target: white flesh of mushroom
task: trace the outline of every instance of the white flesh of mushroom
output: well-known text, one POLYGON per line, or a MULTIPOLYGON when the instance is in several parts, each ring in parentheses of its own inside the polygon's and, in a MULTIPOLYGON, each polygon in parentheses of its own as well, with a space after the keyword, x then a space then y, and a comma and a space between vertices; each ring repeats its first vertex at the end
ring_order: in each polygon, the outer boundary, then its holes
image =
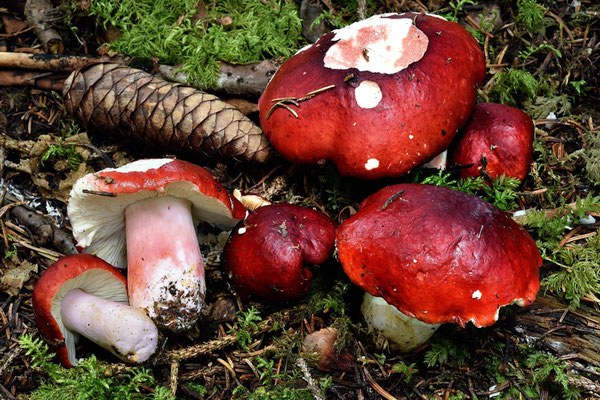
POLYGON ((147 360, 155 352, 158 341, 158 330, 154 324, 143 311, 134 308, 126 304, 109 300, 89 294, 79 289, 75 289, 68 292, 63 298, 61 305, 61 315, 64 326, 71 331, 76 332, 82 335, 126 361, 141 363, 147 360))
POLYGON ((408 352, 417 348, 428 340, 441 324, 432 325, 407 316, 401 312, 395 307, 386 302, 383 298, 373 296, 366 292, 361 307, 361 312, 369 330, 377 335, 376 344, 379 347, 385 347, 386 342, 393 349, 403 352, 408 352))

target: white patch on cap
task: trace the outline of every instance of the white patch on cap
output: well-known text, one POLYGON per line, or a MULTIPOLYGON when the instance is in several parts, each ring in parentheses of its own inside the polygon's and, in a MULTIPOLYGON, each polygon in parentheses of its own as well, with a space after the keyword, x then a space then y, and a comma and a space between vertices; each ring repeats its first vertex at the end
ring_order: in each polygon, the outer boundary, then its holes
POLYGON ((324 66, 331 69, 344 69, 355 68, 361 71, 367 71, 377 73, 394 74, 404 69, 413 63, 420 60, 426 52, 429 41, 427 36, 413 24, 412 19, 406 18, 393 19, 384 17, 387 15, 377 15, 350 25, 344 28, 334 31, 335 35, 331 41, 338 41, 330 47, 324 57, 324 66))
POLYGON ((448 20, 444 17, 443 16, 430 13, 426 13, 426 15, 433 17, 435 17, 441 19, 445 21, 446 21, 448 20))
POLYGON ((472 293, 472 298, 475 299, 480 300, 482 297, 482 292, 481 294, 480 290, 477 290, 472 293))
POLYGON ((309 44, 305 46, 298 50, 295 54, 296 55, 306 50, 312 46, 312 44, 309 44))
POLYGON ((379 167, 379 160, 374 158, 370 158, 365 165, 365 169, 370 171, 379 167))
POLYGON ((246 229, 245 227, 241 227, 240 229, 239 227, 238 234, 242 235, 242 234, 246 233, 246 229))
POLYGON ((355 90, 355 98, 358 105, 362 108, 368 109, 376 107, 382 99, 382 94, 381 90, 379 86, 376 82, 366 80, 361 82, 355 90))
POLYGON ((168 163, 173 161, 173 159, 165 158, 159 159, 141 159, 127 164, 115 169, 113 168, 108 168, 101 171, 103 172, 116 171, 121 173, 136 172, 141 172, 146 171, 152 169, 157 169, 168 163))

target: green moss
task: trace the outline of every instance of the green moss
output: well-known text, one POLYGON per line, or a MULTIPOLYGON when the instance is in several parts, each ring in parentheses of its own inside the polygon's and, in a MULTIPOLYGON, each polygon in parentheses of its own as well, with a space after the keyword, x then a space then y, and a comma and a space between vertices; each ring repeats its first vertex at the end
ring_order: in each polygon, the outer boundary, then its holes
POLYGON ((510 105, 514 107, 520 107, 523 102, 527 100, 531 101, 534 100, 540 86, 535 77, 527 71, 516 69, 508 69, 499 73, 494 76, 495 83, 489 94, 489 101, 493 102, 497 102, 510 105))
POLYGON ((208 3, 206 18, 195 23, 197 0, 123 0, 116 2, 112 0, 97 0, 92 3, 90 13, 97 16, 100 22, 106 26, 110 24, 120 29, 124 33, 119 39, 110 45, 111 50, 128 55, 146 57, 157 57, 162 64, 181 65, 181 69, 190 74, 191 82, 201 87, 211 88, 215 86, 219 70, 218 61, 246 64, 276 57, 290 57, 301 45, 301 22, 297 14, 297 8, 293 1, 226 0, 208 3), (231 24, 219 24, 223 17, 231 17, 231 24))
POLYGON ((588 179, 595 185, 600 185, 600 131, 589 131, 586 136, 586 143, 587 145, 583 153, 583 157, 585 161, 585 167, 587 174, 588 179))
POLYGON ((33 337, 30 333, 19 337, 19 345, 26 351, 26 355, 31 359, 33 367, 40 367, 47 376, 35 391, 31 393, 30 398, 35 400, 56 399, 94 399, 98 400, 121 399, 131 400, 142 399, 171 400, 175 399, 170 390, 157 384, 150 370, 140 367, 134 367, 116 377, 109 376, 107 373, 109 366, 92 356, 80 361, 76 367, 70 368, 65 368, 50 361, 54 356, 42 339, 33 337), (154 391, 152 395, 143 392, 149 387, 154 391))
POLYGON ((518 12, 515 19, 518 24, 523 24, 529 32, 538 32, 544 28, 544 15, 545 11, 544 7, 539 4, 534 0, 518 0, 517 3, 518 12))
POLYGON ((595 237, 590 238, 585 246, 576 245, 571 248, 563 248, 556 253, 552 261, 561 267, 559 270, 549 275, 542 281, 541 285, 545 290, 549 290, 563 297, 570 302, 570 307, 575 308, 579 306, 582 297, 595 298, 600 294, 600 272, 597 267, 600 263, 600 239, 597 234, 595 237))

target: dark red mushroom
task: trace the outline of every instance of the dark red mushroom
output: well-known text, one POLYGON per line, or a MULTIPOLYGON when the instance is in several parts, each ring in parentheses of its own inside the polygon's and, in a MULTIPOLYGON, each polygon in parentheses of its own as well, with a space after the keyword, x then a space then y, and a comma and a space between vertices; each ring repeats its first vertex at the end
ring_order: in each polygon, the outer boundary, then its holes
POLYGON ((539 271, 542 261, 535 243, 528 233, 502 211, 477 197, 437 186, 410 184, 401 184, 385 188, 366 199, 357 213, 342 224, 338 230, 336 242, 339 259, 351 281, 373 296, 380 297, 406 315, 429 324, 453 322, 463 326, 469 321, 478 327, 492 325, 498 318, 500 307, 515 303, 523 305, 533 303, 539 288, 539 271))
POLYGON ((534 126, 531 118, 520 110, 507 105, 491 103, 479 103, 475 107, 469 121, 461 130, 455 144, 452 146, 450 154, 451 164, 458 166, 468 166, 459 170, 461 178, 483 176, 493 179, 504 174, 520 180, 524 179, 528 172, 532 162, 534 131, 534 126))
POLYGON ((201 221, 231 227, 245 217, 246 211, 242 204, 232 196, 216 181, 211 173, 199 166, 179 160, 169 159, 148 159, 136 161, 116 169, 107 169, 85 176, 77 181, 72 190, 68 205, 68 213, 76 240, 87 252, 98 256, 119 268, 128 268, 129 299, 132 305, 144 309, 160 327, 176 331, 190 329, 197 320, 204 301, 205 291, 204 265, 197 238, 196 227, 201 221))
POLYGON ((285 62, 270 82, 259 101, 261 125, 269 141, 286 158, 295 162, 312 163, 325 159, 335 163, 341 174, 371 179, 398 176, 431 159, 447 148, 459 129, 468 119, 476 100, 476 89, 485 77, 485 58, 477 42, 470 33, 456 23, 431 15, 408 13, 377 15, 325 35, 314 44, 302 50, 285 62))
POLYGON ((47 340, 63 366, 70 367, 77 365, 75 345, 77 339, 81 334, 127 362, 144 362, 155 352, 158 342, 158 332, 156 326, 143 311, 128 305, 125 277, 116 269, 97 257, 85 254, 63 257, 48 268, 36 283, 32 300, 35 319, 40 334, 47 340))
POLYGON ((225 266, 231 275, 235 286, 240 293, 275 300, 290 300, 304 295, 309 288, 313 275, 307 265, 320 264, 327 260, 333 252, 336 224, 327 216, 311 209, 291 204, 274 204, 258 208, 234 228, 223 252, 225 266))

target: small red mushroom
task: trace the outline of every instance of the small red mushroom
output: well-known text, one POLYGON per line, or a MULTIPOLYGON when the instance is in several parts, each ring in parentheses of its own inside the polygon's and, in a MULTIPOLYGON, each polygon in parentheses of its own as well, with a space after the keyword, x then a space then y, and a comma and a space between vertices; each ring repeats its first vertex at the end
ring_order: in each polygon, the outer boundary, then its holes
POLYGON ((259 101, 260 122, 268 140, 286 159, 307 164, 330 159, 342 174, 370 179, 399 176, 428 161, 447 148, 459 129, 468 119, 476 100, 476 88, 485 78, 485 58, 477 42, 470 33, 458 24, 432 15, 409 13, 377 15, 324 35, 314 44, 303 49, 284 63, 269 83, 259 101))
POLYGON ((155 352, 158 342, 158 329, 144 312, 128 305, 126 283, 125 277, 115 268, 95 256, 84 254, 66 256, 57 261, 46 270, 35 285, 32 299, 34 315, 39 332, 50 344, 62 365, 68 368, 76 365, 75 344, 78 337, 82 335, 114 354, 122 360, 140 363, 145 361, 155 352))
POLYGON ((373 296, 382 298, 407 316, 429 324, 455 322, 463 327, 468 321, 479 327, 492 325, 498 319, 500 307, 515 303, 523 305, 533 303, 539 288, 539 270, 542 260, 534 241, 528 233, 501 210, 475 196, 436 186, 411 184, 400 184, 384 188, 366 199, 357 213, 344 222, 338 229, 336 243, 339 259, 351 281, 373 296))
POLYGON ((463 127, 451 149, 450 155, 451 163, 456 166, 468 166, 459 170, 462 178, 482 176, 493 179, 504 174, 511 177, 521 180, 525 178, 532 162, 533 152, 534 126, 531 118, 520 110, 507 105, 492 103, 477 103, 467 124, 463 127))
POLYGON ((197 239, 196 228, 200 221, 232 227, 245 216, 246 211, 242 204, 225 190, 207 170, 187 162, 171 159, 147 159, 136 161, 116 169, 107 169, 85 176, 77 181, 72 190, 68 205, 68 213, 76 241, 89 253, 97 255, 116 267, 128 269, 129 298, 132 305, 144 309, 153 320, 162 328, 178 331, 190 329, 197 320, 204 301, 205 291, 204 264, 197 239))
POLYGON ((312 280, 312 273, 307 264, 320 264, 327 260, 333 252, 336 224, 327 216, 311 209, 291 204, 274 204, 258 208, 232 230, 230 237, 223 251, 224 265, 233 278, 233 283, 240 293, 275 300, 288 300, 300 297, 306 293, 312 280))

